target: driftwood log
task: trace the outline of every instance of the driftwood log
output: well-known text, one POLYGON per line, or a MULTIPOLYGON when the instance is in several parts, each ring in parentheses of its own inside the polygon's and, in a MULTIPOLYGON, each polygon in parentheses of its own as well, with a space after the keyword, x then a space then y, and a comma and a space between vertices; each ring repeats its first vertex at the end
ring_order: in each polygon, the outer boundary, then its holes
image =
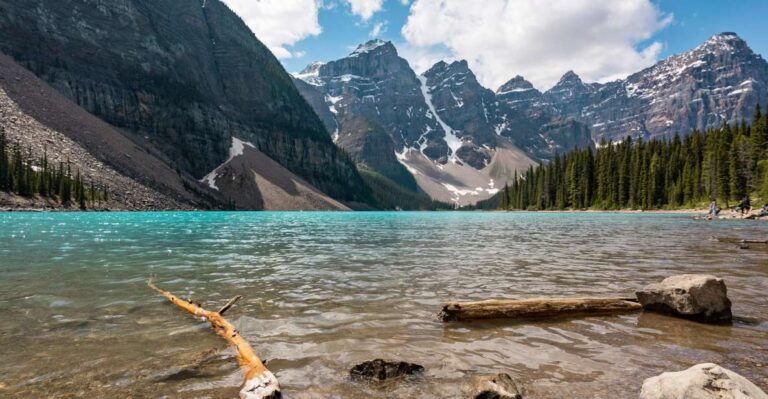
POLYGON ((203 317, 208 321, 216 333, 236 349, 238 362, 243 370, 245 380, 239 395, 241 399, 281 399, 281 393, 277 379, 265 366, 255 353, 250 345, 228 321, 222 315, 242 297, 238 296, 234 298, 216 312, 206 310, 199 305, 179 298, 167 291, 162 290, 155 285, 151 277, 148 282, 148 286, 165 297, 171 302, 194 316, 203 317))
POLYGON ((746 244, 768 244, 768 240, 741 240, 741 243, 746 244))
POLYGON ((584 314, 614 314, 638 311, 642 310, 642 306, 633 298, 591 298, 546 298, 515 300, 489 300, 470 302, 452 302, 445 304, 439 316, 442 321, 462 321, 488 319, 520 319, 543 318, 584 314))

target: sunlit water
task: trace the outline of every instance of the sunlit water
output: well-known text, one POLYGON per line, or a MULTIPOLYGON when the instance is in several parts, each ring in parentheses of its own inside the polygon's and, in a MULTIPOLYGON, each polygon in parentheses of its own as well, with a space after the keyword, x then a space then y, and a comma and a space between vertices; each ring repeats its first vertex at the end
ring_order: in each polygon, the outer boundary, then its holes
POLYGON ((469 378, 476 373, 507 372, 523 382, 534 398, 635 398, 644 379, 664 371, 684 369, 701 362, 715 362, 735 370, 768 389, 768 252, 758 246, 742 251, 731 239, 768 237, 767 223, 743 221, 703 222, 682 215, 550 213, 475 213, 94 213, 0 214, 0 397, 235 397, 242 377, 227 345, 204 324, 190 317, 147 288, 146 277, 156 273, 161 287, 215 309, 237 293, 246 296, 228 315, 277 375, 287 398, 449 398, 465 396, 469 378), (435 319, 443 301, 547 296, 630 295, 640 286, 681 272, 715 274, 725 278, 736 315, 752 317, 757 322, 712 327, 653 314, 577 318, 543 322, 444 324, 435 319), (357 363, 376 358, 400 359, 425 365, 424 377, 387 386, 370 386, 348 379, 348 369, 357 363))

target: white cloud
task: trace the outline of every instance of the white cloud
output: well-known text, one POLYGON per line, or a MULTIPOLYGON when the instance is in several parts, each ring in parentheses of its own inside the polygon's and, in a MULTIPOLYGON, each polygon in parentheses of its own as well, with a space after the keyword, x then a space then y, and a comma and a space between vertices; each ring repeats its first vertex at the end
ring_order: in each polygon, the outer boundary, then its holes
POLYGON ((416 46, 406 43, 395 43, 398 55, 406 59, 413 70, 420 74, 424 72, 434 65, 438 61, 443 60, 447 62, 456 60, 449 50, 441 46, 416 46))
POLYGON ((382 9, 383 0, 344 0, 350 7, 352 13, 360 17, 365 21, 369 20, 374 14, 382 9))
POLYGON ((288 47, 309 36, 319 35, 322 30, 318 20, 318 7, 323 5, 313 0, 222 0, 241 17, 261 41, 279 58, 283 59, 301 56, 300 52, 294 53, 290 51, 288 47))
MULTIPOLYGON (((429 49, 443 45, 455 58, 466 59, 483 84, 494 89, 517 74, 523 75, 541 89, 548 89, 567 71, 572 69, 586 81, 604 81, 626 76, 656 62, 663 46, 655 41, 642 49, 637 47, 671 22, 673 16, 664 14, 649 0, 623 0, 619 1, 585 0, 484 0, 481 5, 471 0, 415 0, 402 33, 408 44, 416 48, 429 49)), ((430 54, 428 50, 420 53, 419 63, 426 63, 424 56, 430 54)))
POLYGON ((387 27, 388 23, 387 21, 381 21, 383 22, 379 22, 375 23, 372 29, 368 35, 372 38, 376 38, 387 31, 387 27))

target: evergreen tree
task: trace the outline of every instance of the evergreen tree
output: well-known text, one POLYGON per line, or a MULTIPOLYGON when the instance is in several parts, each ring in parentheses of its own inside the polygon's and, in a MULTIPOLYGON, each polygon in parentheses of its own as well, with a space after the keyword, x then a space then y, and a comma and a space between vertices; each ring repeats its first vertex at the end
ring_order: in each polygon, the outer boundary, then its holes
POLYGON ((629 137, 616 144, 603 140, 593 149, 575 149, 563 155, 558 154, 548 163, 529 168, 523 175, 516 174, 501 194, 501 206, 506 209, 580 209, 584 208, 615 209, 621 208, 656 209, 664 207, 702 206, 714 197, 727 205, 746 196, 756 196, 768 203, 768 123, 766 115, 757 111, 751 126, 743 122, 735 128, 727 125, 704 132, 695 130, 683 138, 676 134, 671 139, 633 140, 629 137))

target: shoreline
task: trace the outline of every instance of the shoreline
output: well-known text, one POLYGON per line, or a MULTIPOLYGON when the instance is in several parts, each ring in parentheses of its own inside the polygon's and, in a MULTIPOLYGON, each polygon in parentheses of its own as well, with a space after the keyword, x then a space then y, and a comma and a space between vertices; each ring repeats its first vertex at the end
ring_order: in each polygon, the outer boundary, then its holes
POLYGON ((743 215, 730 211, 721 211, 717 217, 713 219, 707 219, 709 209, 693 208, 691 209, 684 209, 670 210, 666 209, 648 210, 631 210, 627 209, 621 210, 595 210, 591 209, 577 210, 553 210, 531 211, 522 210, 496 211, 494 212, 513 212, 536 213, 602 213, 625 214, 674 214, 694 216, 695 218, 703 220, 757 220, 768 221, 768 216, 758 216, 761 208, 755 209, 753 208, 750 212, 743 215))
MULTIPOLYGON (((264 210, 235 210, 175 209, 145 209, 105 208, 81 210, 74 208, 52 207, 18 207, 0 206, 0 213, 127 213, 152 212, 316 212, 316 210, 274 211, 264 210)), ((607 214, 673 214, 699 216, 703 219, 709 214, 707 209, 695 209, 659 210, 596 210, 592 209, 576 210, 571 209, 563 210, 543 210, 539 211, 519 210, 458 210, 458 212, 516 213, 584 213, 607 214)), ((758 217, 759 210, 752 210, 749 214, 742 215, 731 212, 721 212, 716 220, 763 220, 768 221, 768 216, 758 217)), ((372 212, 455 212, 453 211, 441 211, 419 210, 405 211, 383 210, 376 210, 372 212)), ((357 211, 363 213, 370 211, 357 211)))

